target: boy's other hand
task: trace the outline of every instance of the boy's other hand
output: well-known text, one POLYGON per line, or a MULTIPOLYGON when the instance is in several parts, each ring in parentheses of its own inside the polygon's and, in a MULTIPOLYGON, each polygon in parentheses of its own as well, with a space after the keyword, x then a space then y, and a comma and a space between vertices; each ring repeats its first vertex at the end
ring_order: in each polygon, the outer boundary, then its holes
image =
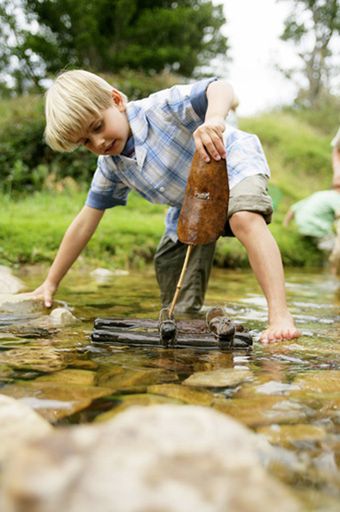
POLYGON ((57 289, 57 286, 50 282, 46 280, 37 288, 31 293, 31 297, 34 298, 43 300, 45 307, 49 308, 52 306, 53 302, 53 297, 57 289))
POLYGON ((210 162, 210 157, 218 161, 222 158, 226 158, 226 152, 223 139, 223 133, 225 129, 225 122, 223 118, 219 117, 211 117, 213 118, 206 119, 204 123, 196 129, 193 135, 197 151, 206 162, 210 162))

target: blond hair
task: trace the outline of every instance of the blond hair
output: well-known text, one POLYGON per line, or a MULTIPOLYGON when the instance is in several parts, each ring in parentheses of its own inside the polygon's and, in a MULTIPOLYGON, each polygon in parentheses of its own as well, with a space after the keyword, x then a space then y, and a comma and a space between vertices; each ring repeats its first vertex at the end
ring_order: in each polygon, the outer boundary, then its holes
MULTIPOLYGON (((60 74, 48 90, 45 97, 45 114, 46 118, 45 139, 47 143, 53 150, 66 152, 74 150, 79 144, 73 140, 82 133, 94 119, 100 117, 101 113, 112 105, 112 92, 113 88, 110 84, 100 77, 94 74, 84 70, 72 70, 60 74)), ((125 101, 126 96, 122 95, 125 101)))

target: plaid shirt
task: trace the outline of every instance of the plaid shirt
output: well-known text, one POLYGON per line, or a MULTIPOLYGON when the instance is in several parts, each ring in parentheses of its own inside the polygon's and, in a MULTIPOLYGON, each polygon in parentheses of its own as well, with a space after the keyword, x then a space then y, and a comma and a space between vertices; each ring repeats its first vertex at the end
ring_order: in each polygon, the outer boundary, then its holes
MULTIPOLYGON (((144 198, 153 203, 161 203, 180 208, 183 201, 187 178, 195 148, 192 134, 204 121, 207 106, 206 89, 215 78, 203 80, 189 85, 180 85, 155 93, 144 99, 127 103, 127 114, 132 134, 122 154, 117 156, 99 156, 97 166, 85 205, 99 209, 103 209, 126 204, 129 191, 133 189, 139 192, 144 198)), ((246 177, 258 174, 271 174, 257 136, 227 126, 224 135, 227 154, 229 185, 231 189, 246 177)), ((177 223, 177 219, 173 221, 168 214, 170 224, 177 223)))

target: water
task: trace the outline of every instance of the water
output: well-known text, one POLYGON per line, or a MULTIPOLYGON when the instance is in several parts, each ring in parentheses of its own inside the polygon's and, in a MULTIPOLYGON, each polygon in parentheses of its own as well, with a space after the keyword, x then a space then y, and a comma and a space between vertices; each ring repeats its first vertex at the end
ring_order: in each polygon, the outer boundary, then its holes
MULTIPOLYGON (((292 488, 310 511, 340 511, 340 283, 326 272, 287 271, 287 299, 304 337, 294 341, 265 346, 256 343, 249 352, 209 352, 190 350, 116 348, 108 344, 92 344, 89 339, 94 318, 101 316, 147 318, 157 319, 159 309, 158 288, 151 268, 125 276, 119 276, 100 282, 80 271, 73 271, 57 295, 72 308, 72 312, 81 322, 56 332, 42 331, 39 338, 31 338, 8 333, 9 328, 5 326, 0 334, 0 361, 1 391, 24 401, 56 425, 103 421, 132 404, 169 403, 194 403, 211 406, 220 411, 230 414, 255 431, 264 436, 277 448, 277 458, 272 463, 272 472, 292 488), (223 369, 247 369, 252 377, 234 387, 201 389, 188 391, 181 383, 194 372, 223 369)), ((214 270, 206 300, 206 306, 223 305, 230 317, 245 324, 257 334, 265 327, 267 308, 251 271, 214 270)), ((23 273, 23 278, 30 288, 39 283, 41 272, 23 273)), ((18 311, 3 313, 4 324, 18 317, 18 311)), ((26 311, 27 320, 39 316, 42 312, 26 311)))

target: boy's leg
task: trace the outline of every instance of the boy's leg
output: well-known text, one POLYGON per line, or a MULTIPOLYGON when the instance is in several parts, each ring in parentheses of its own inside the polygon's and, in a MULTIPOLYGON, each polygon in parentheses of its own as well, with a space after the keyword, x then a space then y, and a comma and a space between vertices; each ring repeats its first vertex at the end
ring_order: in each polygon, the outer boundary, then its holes
POLYGON ((336 234, 334 246, 332 251, 329 257, 329 260, 331 264, 331 270, 334 275, 340 276, 340 213, 336 220, 335 227, 336 225, 336 234))
MULTIPOLYGON (((191 254, 187 270, 179 298, 176 307, 176 311, 199 311, 203 304, 205 295, 212 266, 215 247, 215 243, 211 243, 203 246, 196 246, 191 254)), ((182 268, 187 248, 187 246, 179 242, 173 242, 168 236, 164 235, 161 240, 157 249, 154 260, 156 276, 160 288, 162 305, 165 307, 171 303, 182 268)))
POLYGON ((246 248, 251 266, 267 300, 268 306, 268 318, 269 324, 267 329, 261 334, 260 339, 264 344, 281 340, 297 338, 301 334, 295 326, 293 319, 287 308, 285 290, 284 275, 280 252, 276 242, 269 230, 262 215, 254 212, 244 211, 237 211, 229 219, 230 226, 234 234, 246 248))
POLYGON ((226 227, 226 235, 233 233, 246 248, 251 266, 267 300, 269 325, 267 329, 261 334, 260 339, 263 343, 267 343, 283 339, 290 339, 300 336, 299 332, 295 327, 292 317, 287 309, 283 268, 280 253, 277 245, 267 226, 270 222, 273 210, 272 201, 268 193, 267 185, 268 179, 265 175, 259 174, 244 179, 231 190, 228 209, 229 223, 226 227))

